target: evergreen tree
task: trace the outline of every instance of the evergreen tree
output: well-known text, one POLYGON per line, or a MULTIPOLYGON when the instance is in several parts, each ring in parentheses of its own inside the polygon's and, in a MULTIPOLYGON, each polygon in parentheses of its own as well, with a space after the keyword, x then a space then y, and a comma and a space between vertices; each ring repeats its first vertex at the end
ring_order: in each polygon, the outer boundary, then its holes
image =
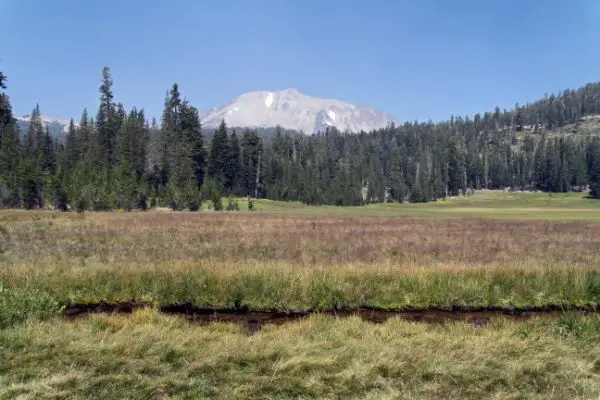
POLYGON ((211 142, 210 155, 208 166, 208 177, 221 183, 222 188, 226 182, 226 175, 228 161, 230 156, 226 124, 223 119, 215 132, 211 142))
POLYGON ((457 196, 461 191, 464 193, 466 186, 465 178, 466 174, 464 158, 464 151, 461 150, 457 142, 453 141, 449 146, 449 150, 447 172, 447 191, 450 196, 457 196))
POLYGON ((256 133, 249 130, 246 130, 243 136, 242 143, 242 157, 241 178, 242 194, 253 197, 258 197, 260 186, 262 165, 261 165, 263 149, 261 140, 256 133))
MULTIPOLYGON (((18 170, 20 163, 20 151, 19 134, 18 129, 13 119, 11 106, 8 95, 0 90, 0 207, 18 207, 20 203, 19 171, 18 170)), ((0 89, 6 89, 6 76, 0 71, 0 89)))
POLYGON ((401 158, 402 157, 400 151, 394 152, 390 161, 390 171, 389 180, 388 187, 389 185, 390 195, 391 199, 396 202, 403 202, 406 198, 408 189, 405 182, 404 174, 402 169, 401 158))
POLYGON ((148 133, 146 129, 142 111, 138 112, 134 107, 123 123, 119 132, 117 145, 118 151, 117 159, 118 163, 116 169, 117 206, 126 210, 130 210, 136 207, 140 204, 141 189, 142 185, 141 180, 144 176, 146 164, 145 158, 148 133))
POLYGON ((3 128, 3 141, 0 150, 0 207, 17 207, 21 206, 22 193, 20 169, 21 163, 21 147, 17 125, 11 122, 10 124, 3 128))
POLYGON ((102 73, 103 81, 99 89, 100 93, 100 104, 95 123, 96 127, 94 149, 95 153, 93 163, 99 169, 111 169, 116 163, 116 146, 119 127, 119 117, 113 99, 112 87, 113 83, 109 67, 104 67, 102 73))
POLYGON ((229 194, 239 193, 240 189, 240 155, 241 153, 239 140, 238 139, 234 128, 229 139, 228 148, 228 157, 225 169, 226 188, 229 194))
POLYGON ((175 154, 175 150, 179 136, 178 133, 178 120, 180 111, 181 101, 180 95, 177 83, 174 83, 171 88, 167 93, 164 104, 164 109, 162 114, 159 165, 160 163, 160 172, 159 176, 160 184, 164 187, 168 185, 172 172, 172 168, 176 161, 175 154))
POLYGON ((77 141, 77 135, 75 125, 72 118, 69 123, 68 131, 65 140, 65 145, 63 165, 63 169, 66 171, 72 171, 75 166, 79 160, 81 155, 80 154, 77 141))
POLYGON ((42 144, 41 155, 42 158, 41 163, 41 168, 43 173, 51 176, 55 174, 57 167, 56 150, 54 141, 51 135, 48 127, 46 127, 44 136, 42 144))
POLYGON ((588 171, 590 186, 590 196, 593 198, 600 199, 600 139, 594 138, 589 147, 588 154, 588 171))
POLYGON ((84 109, 81 116, 79 126, 76 130, 75 151, 78 161, 84 158, 91 160, 92 144, 92 140, 94 140, 94 125, 93 121, 89 118, 88 114, 87 109, 84 109))
POLYGON ((181 127, 184 139, 189 143, 190 151, 195 179, 196 188, 199 190, 203 182, 206 168, 206 152, 204 146, 204 141, 197 109, 190 105, 187 101, 183 103, 181 111, 181 127))
POLYGON ((39 208, 44 207, 44 173, 43 169, 44 155, 44 128, 42 123, 39 105, 37 105, 32 112, 27 133, 23 139, 23 155, 21 158, 20 168, 23 190, 24 206, 28 209, 39 208))
MULTIPOLYGON (((3 92, 0 92, 0 148, 2 145, 2 140, 4 129, 13 122, 12 110, 9 98, 7 94, 3 92)), ((6 76, 0 71, 0 89, 6 89, 6 76)))
POLYGON ((163 113, 162 131, 163 139, 161 180, 166 180, 167 184, 165 192, 166 203, 171 205, 173 209, 189 208, 197 211, 200 207, 200 186, 204 178, 204 163, 205 155, 199 119, 197 110, 186 101, 181 101, 178 85, 174 84, 165 103, 165 109, 163 113))

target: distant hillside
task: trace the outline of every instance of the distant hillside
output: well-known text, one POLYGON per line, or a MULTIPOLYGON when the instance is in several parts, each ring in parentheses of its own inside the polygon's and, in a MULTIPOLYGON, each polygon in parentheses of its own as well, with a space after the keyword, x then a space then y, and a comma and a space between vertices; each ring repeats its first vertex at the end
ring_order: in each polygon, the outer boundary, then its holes
MULTIPOLYGON (((42 123, 45 129, 47 127, 53 137, 62 137, 68 130, 69 120, 54 118, 46 116, 42 116, 42 123)), ((27 132, 31 116, 29 115, 23 115, 16 118, 20 133, 23 135, 27 132)))

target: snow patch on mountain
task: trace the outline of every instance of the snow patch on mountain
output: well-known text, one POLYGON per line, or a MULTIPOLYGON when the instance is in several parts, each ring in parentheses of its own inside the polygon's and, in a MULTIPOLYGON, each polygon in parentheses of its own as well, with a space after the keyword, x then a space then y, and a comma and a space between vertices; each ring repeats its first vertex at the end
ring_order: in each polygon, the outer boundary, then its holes
MULTIPOLYGON (((59 136, 67 133, 69 128, 70 120, 51 117, 42 115, 41 117, 42 125, 50 130, 51 135, 55 136, 59 136)), ((24 115, 15 117, 18 123, 21 135, 26 133, 31 119, 31 115, 28 114, 24 115)), ((76 122, 74 126, 79 126, 76 122)))
POLYGON ((362 130, 367 131, 382 128, 395 121, 392 116, 369 107, 354 105, 338 100, 313 97, 303 94, 296 89, 291 88, 281 91, 260 91, 246 93, 222 105, 200 113, 203 126, 212 127, 218 126, 223 119, 230 127, 274 127, 278 125, 284 128, 311 134, 316 132, 323 131, 328 127, 335 127, 341 131, 358 132, 362 130))
MULTIPOLYGON (((65 126, 65 131, 67 130, 70 122, 70 120, 61 119, 42 115, 41 118, 43 124, 55 124, 65 126)), ((19 121, 29 122, 31 118, 31 115, 27 114, 22 116, 18 116, 14 117, 19 121)))
POLYGON ((273 93, 269 93, 266 98, 265 101, 265 106, 268 108, 270 108, 273 103, 274 99, 273 93))

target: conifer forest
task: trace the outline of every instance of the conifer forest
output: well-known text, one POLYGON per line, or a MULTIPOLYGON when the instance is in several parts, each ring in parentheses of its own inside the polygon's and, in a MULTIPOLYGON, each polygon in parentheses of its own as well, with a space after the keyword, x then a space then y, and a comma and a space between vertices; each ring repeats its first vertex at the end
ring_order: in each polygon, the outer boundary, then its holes
POLYGON ((369 132, 339 132, 334 128, 312 134, 278 129, 267 135, 266 130, 229 127, 224 122, 213 132, 203 131, 196 108, 187 100, 176 83, 169 89, 160 121, 148 117, 141 108, 126 109, 113 95, 113 80, 109 67, 102 70, 98 110, 83 110, 79 121, 71 121, 67 133, 61 137, 54 136, 42 125, 40 105, 33 109, 27 131, 21 133, 12 115, 7 76, 0 74, 0 201, 2 208, 45 208, 82 210, 143 209, 158 206, 176 209, 200 210, 203 201, 212 200, 216 210, 222 207, 221 196, 243 197, 302 202, 306 204, 346 206, 385 202, 428 202, 453 196, 468 195, 479 189, 497 189, 552 192, 589 191, 591 197, 600 198, 600 138, 592 131, 572 133, 569 129, 600 116, 600 83, 590 83, 581 88, 550 95, 530 104, 516 105, 510 110, 492 110, 470 116, 452 116, 444 122, 408 122, 369 132))

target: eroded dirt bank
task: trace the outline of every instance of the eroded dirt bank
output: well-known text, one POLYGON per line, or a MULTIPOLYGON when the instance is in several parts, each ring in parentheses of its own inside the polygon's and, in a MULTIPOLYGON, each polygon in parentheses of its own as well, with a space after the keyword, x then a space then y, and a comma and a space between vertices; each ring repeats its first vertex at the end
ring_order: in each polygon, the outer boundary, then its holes
MULTIPOLYGON (((372 308, 342 308, 314 311, 251 310, 246 307, 220 308, 214 308, 202 307, 187 303, 162 306, 159 311, 167 314, 183 316, 192 321, 204 325, 217 322, 234 323, 238 324, 250 332, 256 332, 263 326, 269 324, 279 325, 305 318, 313 314, 329 315, 342 318, 353 316, 357 316, 366 321, 374 323, 382 323, 394 317, 416 322, 440 324, 457 321, 464 321, 475 327, 486 325, 490 320, 498 317, 516 320, 522 320, 538 315, 559 315, 568 311, 591 312, 600 312, 600 307, 590 308, 567 307, 554 305, 516 309, 499 308, 493 307, 407 309, 391 310, 372 308)), ((73 319, 95 313, 109 313, 128 314, 138 309, 152 306, 148 303, 131 301, 132 302, 113 303, 103 302, 88 304, 70 304, 64 307, 62 313, 65 318, 73 319)))

